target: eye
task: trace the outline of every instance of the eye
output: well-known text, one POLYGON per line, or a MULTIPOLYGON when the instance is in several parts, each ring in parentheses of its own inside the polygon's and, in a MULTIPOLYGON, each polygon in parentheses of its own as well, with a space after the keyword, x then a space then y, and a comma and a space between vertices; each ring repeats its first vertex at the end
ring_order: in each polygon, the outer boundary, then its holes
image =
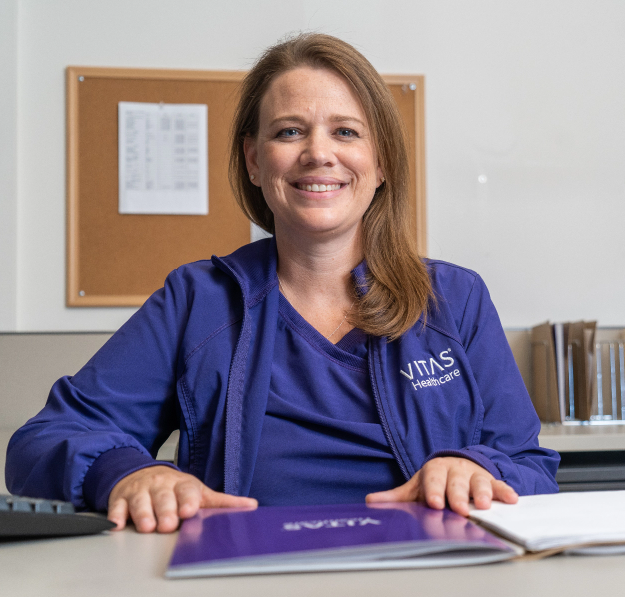
POLYGON ((358 136, 357 132, 352 129, 343 127, 338 129, 337 128, 336 134, 340 137, 349 138, 354 137, 358 137, 358 136))
POLYGON ((287 138, 291 138, 297 136, 299 133, 298 129, 294 128, 285 128, 280 131, 277 136, 280 137, 287 138))

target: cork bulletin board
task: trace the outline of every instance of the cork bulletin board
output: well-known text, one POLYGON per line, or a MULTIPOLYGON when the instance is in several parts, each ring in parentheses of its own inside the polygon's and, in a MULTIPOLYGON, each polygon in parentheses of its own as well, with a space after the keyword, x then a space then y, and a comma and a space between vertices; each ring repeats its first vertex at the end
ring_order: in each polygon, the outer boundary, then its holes
MULTIPOLYGON (((167 274, 181 264, 218 255, 225 255, 250 241, 250 225, 237 206, 228 183, 228 134, 237 100, 238 86, 245 73, 232 71, 197 71, 79 67, 68 67, 66 71, 67 95, 67 306, 140 306, 152 292, 161 287, 167 274), (118 214, 118 102, 173 103, 174 104, 208 104, 208 163, 209 213, 205 215, 118 214)), ((385 76, 407 125, 410 143, 412 223, 421 253, 425 255, 425 178, 423 76, 385 76)))

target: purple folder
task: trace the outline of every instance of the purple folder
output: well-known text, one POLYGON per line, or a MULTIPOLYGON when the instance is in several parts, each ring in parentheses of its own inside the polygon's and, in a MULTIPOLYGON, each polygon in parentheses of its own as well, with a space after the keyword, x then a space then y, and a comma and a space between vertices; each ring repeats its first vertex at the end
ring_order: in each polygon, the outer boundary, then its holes
POLYGON ((394 503, 374 505, 355 504, 312 506, 260 507, 254 510, 212 509, 200 510, 196 516, 183 522, 174 552, 166 574, 169 578, 290 572, 399 568, 452 566, 496 562, 514 557, 520 552, 467 519, 448 510, 437 511, 417 503, 394 503))

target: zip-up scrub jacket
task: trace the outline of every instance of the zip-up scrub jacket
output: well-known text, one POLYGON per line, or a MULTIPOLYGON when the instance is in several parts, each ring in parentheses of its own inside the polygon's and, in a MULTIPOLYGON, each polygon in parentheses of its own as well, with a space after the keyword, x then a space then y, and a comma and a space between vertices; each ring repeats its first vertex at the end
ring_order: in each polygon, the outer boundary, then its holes
MULTIPOLYGON (((53 387, 44 409, 13 435, 7 452, 6 483, 11 493, 72 501, 77 507, 105 510, 111 488, 125 475, 152 464, 159 448, 174 428, 181 428, 177 467, 192 474, 214 489, 246 497, 251 485, 269 389, 278 313, 277 251, 273 238, 246 245, 229 256, 182 266, 168 275, 164 287, 155 293, 74 377, 62 377, 53 387)), ((437 456, 463 456, 475 462, 522 494, 557 492, 554 477, 560 457, 553 451, 539 447, 537 437, 540 426, 483 280, 472 271, 440 261, 427 262, 437 302, 429 312, 425 325, 422 320, 395 342, 374 336, 368 338, 368 364, 373 396, 387 441, 406 480, 413 476, 427 460, 437 456)))

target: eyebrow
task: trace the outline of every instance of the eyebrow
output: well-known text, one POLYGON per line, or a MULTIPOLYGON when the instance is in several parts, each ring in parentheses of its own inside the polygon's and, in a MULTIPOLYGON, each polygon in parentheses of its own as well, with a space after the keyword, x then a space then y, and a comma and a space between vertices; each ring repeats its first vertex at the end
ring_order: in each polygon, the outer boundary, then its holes
POLYGON ((333 122, 354 122, 358 123, 363 126, 367 126, 365 122, 364 122, 358 118, 351 116, 337 115, 335 115, 331 117, 330 121, 333 122))
MULTIPOLYGON (((339 115, 334 115, 330 117, 330 122, 334 123, 349 122, 354 122, 359 124, 364 127, 367 127, 366 123, 358 118, 353 116, 339 115)), ((269 125, 272 126, 278 123, 283 122, 303 122, 306 120, 299 116, 294 115, 290 116, 281 116, 274 119, 269 125)))

